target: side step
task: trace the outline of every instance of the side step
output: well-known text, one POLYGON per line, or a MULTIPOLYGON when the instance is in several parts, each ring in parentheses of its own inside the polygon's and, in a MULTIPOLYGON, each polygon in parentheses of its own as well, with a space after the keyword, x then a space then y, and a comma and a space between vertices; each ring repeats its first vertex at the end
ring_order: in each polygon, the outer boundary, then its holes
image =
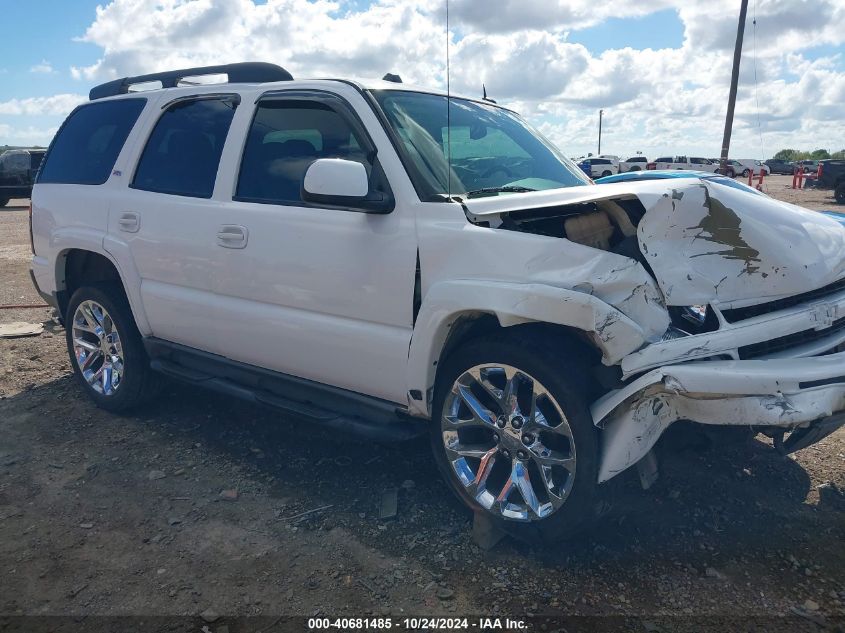
MULTIPOLYGON (((205 371, 176 362, 172 356, 168 358, 157 355, 152 358, 150 365, 152 369, 174 378, 249 402, 273 408, 301 421, 317 424, 344 433, 383 443, 407 441, 425 434, 425 422, 405 415, 396 407, 386 409, 380 401, 368 412, 357 394, 348 404, 355 414, 351 415, 317 405, 310 401, 306 402, 287 397, 267 388, 276 380, 284 384, 287 377, 281 374, 270 376, 266 370, 255 369, 254 385, 232 379, 215 371, 205 371)), ((338 397, 335 389, 327 387, 326 400, 341 408, 345 404, 338 397)), ((238 372, 248 371, 245 366, 239 364, 238 372)), ((311 390, 319 389, 315 383, 310 383, 311 390)), ((233 362, 222 359, 214 362, 233 362)), ((158 349, 155 344, 147 349, 158 349)), ((213 370, 213 365, 209 363, 208 368, 213 370)))

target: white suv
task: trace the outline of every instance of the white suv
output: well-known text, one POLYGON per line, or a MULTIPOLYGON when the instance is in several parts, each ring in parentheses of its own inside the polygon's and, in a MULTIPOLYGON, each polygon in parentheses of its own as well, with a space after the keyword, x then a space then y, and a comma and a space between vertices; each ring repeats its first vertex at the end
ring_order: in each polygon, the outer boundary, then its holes
POLYGON ((154 393, 160 375, 171 376, 286 411, 302 424, 324 424, 384 439, 409 437, 428 426, 438 467, 462 501, 522 538, 555 538, 591 520, 598 486, 636 463, 654 464, 652 449, 664 430, 676 420, 746 427, 769 434, 784 453, 809 445, 842 424, 845 402, 845 229, 826 216, 697 177, 597 185, 512 111, 485 101, 453 97, 391 81, 294 80, 281 68, 264 64, 241 64, 121 79, 92 89, 91 101, 72 111, 49 147, 32 198, 33 278, 42 295, 63 314, 69 351, 79 382, 98 405, 113 411, 137 405, 154 393), (179 86, 181 78, 226 72, 229 84, 179 86), (132 93, 133 84, 160 82, 163 89, 132 93))

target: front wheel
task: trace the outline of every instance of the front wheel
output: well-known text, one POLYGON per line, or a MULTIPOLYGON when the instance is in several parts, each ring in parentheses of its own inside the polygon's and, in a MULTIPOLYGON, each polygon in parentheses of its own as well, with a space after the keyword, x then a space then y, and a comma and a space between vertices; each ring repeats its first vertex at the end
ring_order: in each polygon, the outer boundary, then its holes
POLYGON ((602 172, 601 177, 606 177, 612 175, 612 172, 608 170, 606 170, 602 172))
POLYGON ((501 529, 522 540, 552 542, 581 530, 596 517, 597 436, 577 377, 582 375, 575 355, 553 353, 547 341, 482 338, 470 342, 446 359, 436 386, 431 440, 435 458, 440 471, 460 500, 473 511, 486 513, 501 529))
POLYGON ((75 375, 85 391, 99 407, 112 411, 122 411, 139 405, 156 392, 159 380, 150 368, 148 359, 122 287, 118 284, 104 283, 82 287, 75 291, 69 302, 65 320, 68 351, 75 375))
POLYGON ((11 198, 1 197, 0 198, 0 208, 4 207, 9 203, 10 199, 11 198))
POLYGON ((744 178, 748 178, 750 174, 750 170, 746 169, 742 172, 742 177, 744 178))

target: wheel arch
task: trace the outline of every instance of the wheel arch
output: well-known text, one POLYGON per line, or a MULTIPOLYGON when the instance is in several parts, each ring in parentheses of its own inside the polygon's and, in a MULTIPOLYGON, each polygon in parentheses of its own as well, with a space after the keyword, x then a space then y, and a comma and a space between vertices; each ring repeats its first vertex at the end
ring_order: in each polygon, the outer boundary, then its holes
POLYGON ((408 369, 409 409, 414 416, 430 417, 438 366, 457 346, 470 339, 500 331, 530 333, 578 345, 594 355, 597 364, 612 365, 645 343, 645 336, 641 328, 624 314, 593 296, 571 290, 536 284, 464 281, 440 282, 430 288, 423 301, 410 344, 408 369))
POLYGON ((69 247, 57 253, 55 275, 57 292, 60 314, 66 319, 66 310, 72 294, 80 287, 88 283, 113 282, 118 283, 129 303, 133 316, 140 330, 144 332, 142 325, 146 326, 146 318, 129 291, 125 280, 125 276, 116 260, 105 250, 99 251, 88 248, 69 247))

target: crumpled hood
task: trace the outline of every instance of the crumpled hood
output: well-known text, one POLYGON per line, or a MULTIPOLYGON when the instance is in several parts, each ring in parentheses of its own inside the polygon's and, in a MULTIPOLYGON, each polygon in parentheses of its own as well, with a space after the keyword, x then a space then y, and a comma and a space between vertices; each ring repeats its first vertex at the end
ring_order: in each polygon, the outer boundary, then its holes
POLYGON ((691 305, 717 301, 725 307, 746 305, 802 293, 830 284, 845 275, 845 228, 839 223, 818 212, 716 183, 701 181, 696 185, 673 188, 646 206, 647 212, 638 225, 638 239, 642 252, 653 269, 668 305, 691 305))
POLYGON ((825 286, 845 276, 845 227, 823 214, 715 182, 691 178, 679 180, 661 180, 615 183, 469 200, 464 203, 469 214, 479 219, 514 211, 605 200, 639 199, 646 211, 636 228, 641 251, 650 266, 663 293, 667 305, 693 305, 717 302, 724 307, 739 307, 802 293, 825 286))

